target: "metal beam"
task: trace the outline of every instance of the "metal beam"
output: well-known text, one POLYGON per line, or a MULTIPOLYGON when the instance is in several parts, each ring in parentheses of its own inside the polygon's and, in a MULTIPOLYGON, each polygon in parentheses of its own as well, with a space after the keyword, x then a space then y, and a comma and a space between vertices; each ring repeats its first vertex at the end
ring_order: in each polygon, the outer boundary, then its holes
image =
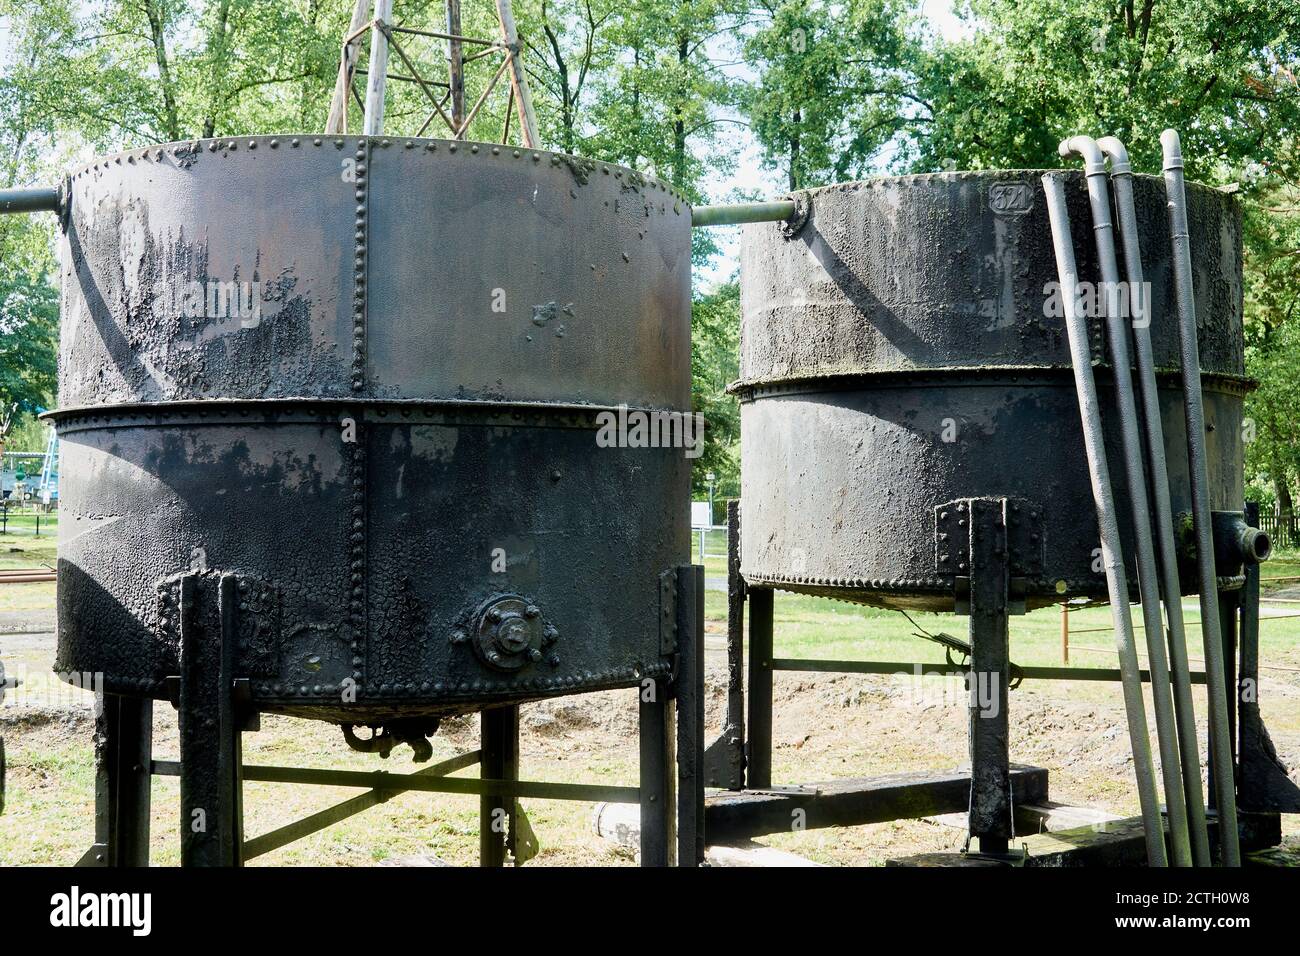
MULTIPOLYGON (((966 811, 970 797, 970 775, 958 772, 917 772, 894 774, 871 779, 842 780, 782 789, 711 793, 705 799, 705 830, 709 844, 727 843, 772 833, 840 826, 852 826, 966 811)), ((1011 790, 1016 803, 1041 803, 1048 798, 1048 770, 1041 768, 1013 766, 1010 771, 1011 790)))
MULTIPOLYGON (((403 786, 386 790, 374 789, 245 842, 242 857, 245 861, 267 853, 308 836, 372 807, 387 802, 407 789, 403 786)), ((422 769, 411 775, 417 777, 440 777, 479 763, 480 751, 471 751, 422 769)))

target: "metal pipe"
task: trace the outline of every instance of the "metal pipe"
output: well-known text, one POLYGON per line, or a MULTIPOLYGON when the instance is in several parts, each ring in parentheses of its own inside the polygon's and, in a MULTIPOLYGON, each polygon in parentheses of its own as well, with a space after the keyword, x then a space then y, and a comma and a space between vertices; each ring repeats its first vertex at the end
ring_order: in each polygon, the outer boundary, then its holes
POLYGON ((1116 253, 1105 157, 1092 137, 1075 136, 1060 143, 1059 152, 1064 158, 1075 152, 1083 156, 1103 293, 1095 297, 1105 314, 1113 368, 1115 395, 1134 533, 1139 592, 1152 679, 1151 688, 1169 824, 1169 840, 1173 865, 1190 868, 1192 859, 1170 677, 1163 632, 1159 586, 1140 430, 1132 381, 1128 319, 1117 306, 1121 282, 1116 253))
POLYGON ((58 211, 60 204, 58 188, 25 188, 0 190, 0 214, 37 212, 42 211, 58 211))
POLYGON ((1207 455, 1189 235, 1181 147, 1177 132, 1168 128, 1161 135, 1180 344, 1194 532, 1197 544, 1197 560, 1209 715, 1210 751, 1218 813, 1222 862, 1227 867, 1241 866, 1226 680, 1220 625, 1209 496, 1207 455))
POLYGON ((1180 748, 1182 781, 1193 858, 1196 866, 1212 866, 1201 776, 1198 737, 1187 654, 1172 507, 1154 357, 1149 328, 1152 320, 1142 264, 1130 162, 1125 145, 1116 137, 1104 137, 1096 144, 1110 159, 1110 168, 1129 291, 1129 300, 1133 305, 1133 330, 1148 461, 1150 465, 1161 579, 1166 617, 1176 725, 1180 748))
POLYGON ((1114 625, 1124 698, 1149 864, 1153 866, 1167 866, 1162 822, 1152 763, 1149 738, 1132 624, 1119 530, 1110 480, 1085 318, 1078 313, 1078 279, 1064 190, 1060 176, 1049 174, 1042 176, 1057 263, 1093 497, 1097 514, 1103 559, 1114 625))
POLYGON ((779 200, 775 201, 719 205, 697 207, 692 210, 692 227, 698 228, 711 226, 783 221, 794 215, 796 208, 795 202, 791 200, 779 200))

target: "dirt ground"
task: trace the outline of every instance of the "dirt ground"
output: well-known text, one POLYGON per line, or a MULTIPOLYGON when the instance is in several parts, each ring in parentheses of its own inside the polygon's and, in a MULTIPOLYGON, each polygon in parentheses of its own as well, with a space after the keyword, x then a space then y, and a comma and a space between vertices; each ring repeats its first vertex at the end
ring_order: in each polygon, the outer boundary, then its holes
MULTIPOLYGON (((778 673, 775 684, 774 782, 788 784, 916 770, 958 768, 966 760, 966 700, 956 679, 778 673)), ((92 718, 87 695, 42 703, 35 687, 0 708, 0 726, 8 751, 8 808, 0 820, 0 864, 72 864, 93 840, 92 718)), ((1051 799, 1132 816, 1138 811, 1119 685, 1079 683, 1027 683, 1011 695, 1012 761, 1049 768, 1051 799)), ((414 863, 472 865, 477 855, 477 798, 463 796, 405 794, 321 833, 253 861, 254 865, 414 863)), ((620 691, 559 699, 526 706, 522 711, 521 759, 524 779, 636 785, 637 705, 634 691, 620 691)), ((903 822, 777 835, 763 841, 823 864, 876 866, 892 856, 961 848, 964 830, 925 821, 903 822)), ((245 735, 245 763, 403 771, 417 769, 403 747, 388 760, 349 752, 333 725, 267 715, 259 732, 245 735)), ((592 804, 529 800, 524 804, 543 849, 531 865, 631 865, 635 855, 594 835, 592 804)), ((352 795, 357 791, 251 783, 246 785, 246 836, 253 837, 352 795)), ((1300 767, 1300 652, 1261 680, 1261 701, 1282 761, 1300 767)), ((8 661, 19 660, 30 675, 49 668, 54 640, 39 614, 20 620, 7 615, 0 639, 8 661)), ((174 778, 154 778, 152 860, 155 865, 175 864, 178 796, 174 778)), ((721 724, 725 701, 723 636, 715 628, 708 641, 708 735, 711 740, 721 724)), ((435 739, 435 760, 477 746, 477 717, 447 721, 435 739)), ((176 716, 165 703, 155 710, 155 757, 176 758, 176 716)), ((1283 819, 1288 848, 1300 849, 1300 819, 1283 819)))

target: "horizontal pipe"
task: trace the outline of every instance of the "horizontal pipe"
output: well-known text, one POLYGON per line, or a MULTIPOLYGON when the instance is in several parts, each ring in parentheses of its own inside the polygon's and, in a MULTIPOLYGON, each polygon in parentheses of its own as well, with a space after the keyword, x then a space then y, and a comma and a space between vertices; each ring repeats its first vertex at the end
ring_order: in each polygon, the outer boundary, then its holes
POLYGON ((0 190, 0 214, 37 212, 42 211, 59 211, 59 191, 55 188, 28 188, 18 189, 0 190))
POLYGON ((697 228, 711 226, 783 221, 788 219, 795 213, 796 205, 793 200, 780 200, 776 201, 695 207, 692 211, 692 226, 697 228))
MULTIPOLYGON (((906 676, 965 676, 969 671, 968 667, 935 663, 909 662, 877 662, 809 659, 773 659, 770 667, 774 671, 817 673, 855 673, 906 676)), ((1122 679, 1119 669, 1101 668, 1081 668, 1038 666, 1013 666, 1012 677, 1034 680, 1092 681, 1117 682, 1122 679)), ((1193 672, 1190 679, 1193 684, 1205 684, 1205 673, 1193 672)), ((1139 676, 1143 682, 1150 682, 1150 671, 1140 669, 1139 676)))

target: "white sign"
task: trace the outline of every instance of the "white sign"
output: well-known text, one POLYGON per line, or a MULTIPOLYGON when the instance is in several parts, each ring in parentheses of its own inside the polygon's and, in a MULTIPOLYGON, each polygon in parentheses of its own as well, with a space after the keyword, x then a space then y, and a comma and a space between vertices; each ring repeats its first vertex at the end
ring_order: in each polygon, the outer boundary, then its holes
POLYGON ((692 528, 706 528, 712 525, 709 502, 692 501, 691 506, 691 524, 692 528))

